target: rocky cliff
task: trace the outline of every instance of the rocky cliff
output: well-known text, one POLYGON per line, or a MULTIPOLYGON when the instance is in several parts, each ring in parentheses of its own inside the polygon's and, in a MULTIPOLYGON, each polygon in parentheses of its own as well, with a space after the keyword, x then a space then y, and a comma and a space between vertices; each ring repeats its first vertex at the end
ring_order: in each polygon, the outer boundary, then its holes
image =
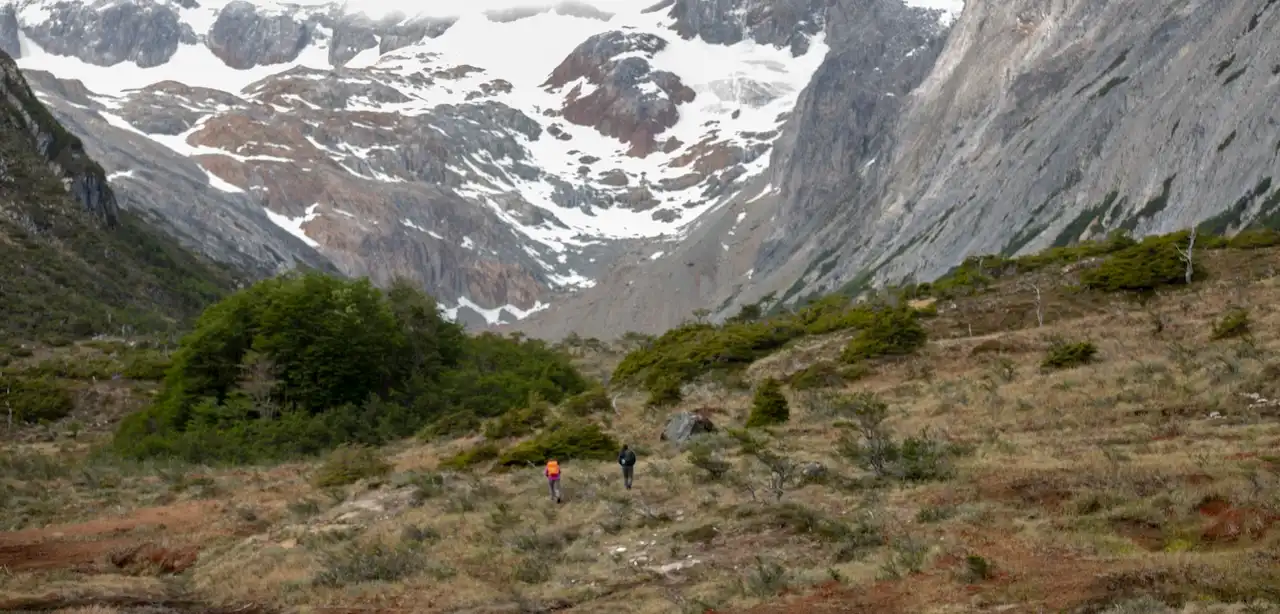
POLYGON ((974 253, 1019 254, 1123 229, 1140 234, 1166 232, 1198 223, 1226 233, 1252 223, 1274 224, 1280 197, 1280 80, 1280 3, 1270 0, 1218 3, 1199 0, 1115 2, 1096 0, 969 0, 950 31, 933 34, 900 7, 870 0, 838 0, 828 12, 827 41, 832 49, 806 90, 772 155, 769 172, 730 204, 704 219, 670 255, 654 262, 638 259, 568 306, 521 324, 552 337, 569 330, 606 336, 630 329, 654 332, 674 324, 698 307, 714 308, 721 316, 771 293, 788 303, 819 293, 907 279, 930 280, 974 253), (869 56, 887 57, 893 67, 867 66, 869 56), (724 251, 713 246, 730 235, 724 251))
POLYGON ((571 2, 459 15, 352 14, 350 4, 288 3, 271 0, 19 0, 0 15, 0 44, 12 46, 43 100, 103 165, 124 209, 143 213, 194 249, 262 276, 303 265, 384 281, 400 275, 416 280, 468 323, 491 324, 542 311, 599 282, 623 252, 640 249, 651 255, 676 241, 698 216, 722 206, 763 173, 780 129, 825 53, 826 4, 812 0, 616 1, 606 9, 571 2))
POLYGON ((0 337, 23 341, 49 335, 85 335, 104 332, 120 333, 121 327, 147 331, 167 330, 176 327, 233 286, 233 274, 183 251, 173 240, 120 207, 101 166, 87 155, 83 143, 60 124, 34 94, 12 59, 0 50, 0 288, 0 337))

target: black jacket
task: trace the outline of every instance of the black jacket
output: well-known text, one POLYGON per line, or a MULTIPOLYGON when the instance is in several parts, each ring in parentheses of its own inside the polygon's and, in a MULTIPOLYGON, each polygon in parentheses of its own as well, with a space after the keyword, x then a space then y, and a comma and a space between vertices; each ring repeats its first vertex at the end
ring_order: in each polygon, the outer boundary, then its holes
POLYGON ((620 452, 618 459, 619 464, 623 466, 634 466, 636 462, 636 457, 633 451, 629 449, 620 452))

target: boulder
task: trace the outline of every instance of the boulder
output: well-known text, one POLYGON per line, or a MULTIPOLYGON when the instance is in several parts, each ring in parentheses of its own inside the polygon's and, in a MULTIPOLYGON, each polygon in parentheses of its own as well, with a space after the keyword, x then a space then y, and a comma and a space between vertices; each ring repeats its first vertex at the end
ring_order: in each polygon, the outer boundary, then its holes
POLYGON ((715 427, 711 420, 704 415, 692 412, 678 412, 669 418, 660 439, 677 443, 684 443, 696 435, 715 431, 715 427))

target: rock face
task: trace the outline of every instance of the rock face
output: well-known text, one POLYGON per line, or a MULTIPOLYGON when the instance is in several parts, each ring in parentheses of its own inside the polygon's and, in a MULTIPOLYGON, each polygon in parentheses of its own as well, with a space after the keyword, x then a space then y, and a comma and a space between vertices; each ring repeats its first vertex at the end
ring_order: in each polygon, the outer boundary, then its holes
POLYGON ((120 3, 99 1, 94 3, 70 2, 56 2, 44 7, 49 13, 49 19, 25 29, 27 34, 46 51, 60 55, 69 55, 99 66, 109 66, 124 62, 133 62, 142 68, 158 66, 167 62, 178 49, 179 44, 194 44, 197 38, 191 28, 181 23, 175 10, 166 5, 149 3, 120 3))
POLYGON ((83 335, 120 330, 121 325, 137 326, 148 332, 188 317, 233 284, 232 279, 178 247, 174 241, 120 208, 101 166, 88 156, 82 142, 59 124, 38 99, 11 58, 0 51, 0 278, 4 279, 5 291, 0 293, 0 336, 16 340, 32 339, 49 333, 83 335))
MULTIPOLYGON (((254 276, 272 275, 301 265, 337 273, 336 267, 311 247, 271 221, 264 210, 240 193, 212 189, 209 174, 193 160, 137 133, 114 126, 101 115, 103 107, 85 96, 82 83, 59 80, 46 72, 26 71, 37 92, 58 92, 59 96, 49 96, 48 112, 72 134, 81 135, 84 151, 101 164, 117 198, 123 207, 137 212, 152 224, 167 231, 188 248, 254 276)), ((183 98, 170 98, 168 103, 185 108, 196 106, 183 98)), ((157 88, 183 89, 161 83, 157 88)), ((82 183, 92 186, 96 178, 82 183)))
POLYGON ((672 0, 667 14, 676 21, 675 31, 683 38, 697 37, 714 44, 734 44, 748 38, 760 44, 789 47, 794 55, 802 55, 809 50, 809 37, 823 31, 827 0, 784 0, 772 2, 757 0, 672 0))
MULTIPOLYGON (((736 295, 757 296, 775 288, 756 284, 761 260, 771 267, 780 254, 790 255, 815 232, 835 226, 830 221, 865 180, 866 161, 888 153, 895 141, 893 131, 911 92, 926 78, 945 41, 946 29, 940 26, 936 12, 908 7, 901 3, 870 0, 842 0, 829 6, 823 19, 826 42, 832 47, 803 93, 782 134, 777 137, 766 176, 732 203, 700 219, 662 260, 626 262, 612 270, 596 287, 583 292, 559 309, 541 313, 514 328, 555 339, 574 331, 585 336, 613 337, 627 330, 656 334, 683 321, 696 309, 713 306, 728 312, 736 295)), ((728 142, 712 139, 690 149, 689 165, 696 172, 701 164, 719 164, 753 152, 742 152, 739 138, 728 142)))
POLYGON ((802 182, 792 183, 779 212, 782 229, 804 231, 806 217, 819 216, 835 222, 800 243, 774 236, 755 261, 757 272, 773 273, 770 286, 778 288, 805 263, 800 291, 830 289, 865 274, 878 281, 936 277, 972 253, 1018 254, 1066 243, 1120 227, 1141 234, 1167 232, 1208 220, 1221 230, 1231 230, 1280 208, 1280 185, 1272 185, 1280 149, 1280 39, 1266 34, 1280 28, 1280 5, 1269 0, 1243 2, 1211 11, 1200 1, 1115 3, 1087 0, 1062 2, 971 0, 926 81, 914 92, 892 129, 893 143, 865 158, 871 164, 861 184, 839 208, 803 196, 802 182))
POLYGON ((656 35, 612 31, 589 38, 575 49, 552 73, 545 86, 554 91, 574 82, 574 86, 568 93, 562 110, 565 119, 575 124, 594 127, 601 133, 632 145, 628 154, 639 157, 646 156, 657 148, 656 136, 674 125, 679 118, 678 105, 694 101, 696 94, 673 73, 652 70, 649 59, 666 47, 667 42, 656 35))
POLYGON ((1167 232, 1202 222, 1219 231, 1232 231, 1280 210, 1280 184, 1275 179, 1280 152, 1280 39, 1265 35, 1280 27, 1280 3, 1252 0, 1214 10, 1204 1, 1108 3, 1101 0, 1019 1, 970 0, 950 30, 939 29, 935 14, 889 2, 838 0, 826 13, 826 41, 832 49, 806 90, 772 153, 768 176, 717 212, 703 217, 661 261, 628 263, 565 307, 520 324, 551 338, 571 329, 587 336, 624 328, 655 333, 678 323, 694 309, 713 306, 721 318, 771 292, 788 303, 852 284, 931 280, 972 254, 1021 254, 1123 228, 1141 234, 1167 232))
MULTIPOLYGON (((32 92, 17 67, 7 55, 0 55, 0 96, 5 104, 3 111, 9 115, 9 121, 22 129, 27 146, 43 160, 53 175, 61 179, 64 187, 83 209, 109 228, 119 222, 119 211, 115 196, 108 184, 102 168, 86 154, 83 144, 53 118, 32 92)), ((19 135, 9 134, 5 138, 14 138, 19 135)))
POLYGON ((254 5, 243 0, 233 0, 223 8, 208 32, 208 45, 215 55, 233 68, 245 69, 260 65, 280 64, 294 60, 307 45, 310 39, 309 28, 286 14, 272 15, 261 15, 254 5))
POLYGON ((16 9, 11 5, 0 6, 0 50, 12 58, 21 57, 21 47, 19 37, 21 32, 16 13, 16 9))
POLYGON ((685 443, 693 437, 700 434, 714 432, 715 428, 714 424, 703 415, 691 412, 681 412, 672 415, 669 419, 661 437, 662 440, 677 443, 685 443))
POLYGON ((674 2, 645 13, 637 6, 620 6, 615 14, 574 1, 456 17, 352 14, 348 3, 201 2, 197 0, 21 0, 16 11, 0 12, 0 44, 32 43, 22 64, 42 100, 103 166, 122 210, 145 218, 199 252, 260 277, 303 266, 386 281, 407 276, 438 296, 448 312, 475 326, 525 318, 595 284, 619 262, 659 259, 698 216, 719 209, 767 170, 768 156, 804 85, 828 49, 817 34, 827 19, 825 5, 805 0, 719 0, 712 6, 674 2), (762 46, 716 49, 748 37, 762 46), (720 64, 710 69, 681 58, 709 58, 720 64))

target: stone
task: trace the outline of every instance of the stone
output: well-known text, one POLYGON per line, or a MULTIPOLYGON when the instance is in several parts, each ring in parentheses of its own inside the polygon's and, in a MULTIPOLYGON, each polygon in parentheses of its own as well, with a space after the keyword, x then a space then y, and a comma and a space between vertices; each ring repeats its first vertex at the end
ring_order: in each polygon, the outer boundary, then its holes
POLYGON ((701 414, 692 412, 678 412, 669 418, 661 436, 662 440, 677 443, 685 443, 695 436, 701 434, 714 432, 716 428, 710 419, 701 414))

